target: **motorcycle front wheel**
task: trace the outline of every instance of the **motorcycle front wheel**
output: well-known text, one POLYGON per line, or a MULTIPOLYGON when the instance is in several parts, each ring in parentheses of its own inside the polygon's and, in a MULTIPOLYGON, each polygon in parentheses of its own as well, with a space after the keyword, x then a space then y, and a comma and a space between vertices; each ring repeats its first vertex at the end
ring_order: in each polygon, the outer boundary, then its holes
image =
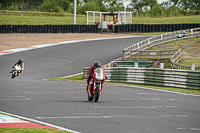
POLYGON ((97 86, 95 92, 94 97, 94 101, 97 102, 99 98, 99 86, 97 86))
POLYGON ((14 71, 12 74, 12 77, 10 78, 14 79, 16 77, 16 73, 18 72, 14 71))

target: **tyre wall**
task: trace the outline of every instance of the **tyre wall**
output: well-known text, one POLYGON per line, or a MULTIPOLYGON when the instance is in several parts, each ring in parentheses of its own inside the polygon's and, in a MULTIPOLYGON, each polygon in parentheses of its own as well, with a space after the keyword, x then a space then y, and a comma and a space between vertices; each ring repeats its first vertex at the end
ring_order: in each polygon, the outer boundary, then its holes
POLYGON ((196 28, 199 28, 200 27, 200 23, 197 23, 193 24, 131 24, 119 25, 115 25, 115 33, 134 32, 132 33, 136 32, 139 33, 156 32, 171 32, 181 30, 196 28))
POLYGON ((99 31, 98 25, 0 25, 0 33, 98 33, 99 31))

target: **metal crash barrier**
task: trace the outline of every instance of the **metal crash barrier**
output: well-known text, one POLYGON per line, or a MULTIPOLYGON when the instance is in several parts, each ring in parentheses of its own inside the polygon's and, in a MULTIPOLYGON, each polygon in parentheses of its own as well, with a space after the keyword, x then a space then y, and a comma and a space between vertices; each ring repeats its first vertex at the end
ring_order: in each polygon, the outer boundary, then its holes
MULTIPOLYGON (((168 69, 148 68, 144 68, 124 67, 112 67, 110 68, 104 68, 107 78, 106 82, 112 82, 131 83, 142 84, 159 86, 163 86, 174 87, 190 89, 200 90, 200 71, 181 70, 175 69, 168 69)), ((83 69, 83 79, 86 80, 89 69, 89 67, 87 67, 83 69)))

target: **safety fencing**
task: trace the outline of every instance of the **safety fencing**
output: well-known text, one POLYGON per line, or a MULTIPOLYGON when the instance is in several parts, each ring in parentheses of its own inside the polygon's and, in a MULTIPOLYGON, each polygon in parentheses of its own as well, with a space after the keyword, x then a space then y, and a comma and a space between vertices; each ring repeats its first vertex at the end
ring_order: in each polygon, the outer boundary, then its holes
POLYGON ((0 34, 5 33, 98 33, 99 31, 98 25, 0 25, 0 34))
MULTIPOLYGON (((183 38, 178 38, 179 33, 180 34, 182 34, 183 31, 174 31, 176 32, 172 32, 159 35, 151 37, 147 39, 132 45, 128 47, 123 50, 123 60, 124 60, 128 58, 137 54, 139 53, 137 52, 134 51, 145 50, 154 46, 168 42, 175 41, 181 39, 185 39, 183 38)), ((184 31, 186 31, 186 34, 183 35, 187 36, 185 38, 195 37, 196 36, 200 36, 200 28, 196 28, 192 29, 188 29, 184 31)))
MULTIPOLYGON (((148 68, 143 68, 125 67, 112 67, 108 68, 104 68, 107 78, 106 82, 113 82, 130 83, 143 84, 150 85, 163 86, 174 87, 190 89, 200 90, 200 72, 198 71, 181 70, 175 69, 168 69, 148 68)), ((87 75, 89 70, 89 68, 87 67, 83 69, 83 78, 84 80, 87 79, 87 75)))
POLYGON ((171 32, 181 30, 189 29, 198 28, 200 27, 200 23, 194 23, 192 24, 129 24, 119 25, 115 25, 115 33, 133 32, 144 32, 142 33, 151 32, 171 32))

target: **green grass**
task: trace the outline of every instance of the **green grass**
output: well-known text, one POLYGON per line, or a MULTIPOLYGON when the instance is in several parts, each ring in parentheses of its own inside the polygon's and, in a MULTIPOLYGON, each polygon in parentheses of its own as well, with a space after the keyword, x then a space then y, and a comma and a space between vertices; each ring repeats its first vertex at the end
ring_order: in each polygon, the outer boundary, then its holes
POLYGON ((173 17, 169 17, 153 18, 132 18, 132 23, 135 24, 133 23, 138 24, 174 24, 189 23, 200 23, 200 15, 196 15, 192 16, 185 16, 173 17))
POLYGON ((69 133, 69 132, 61 130, 53 129, 41 129, 27 128, 0 128, 0 133, 69 133))
MULTIPOLYGON (((20 16, 4 15, 0 15, 0 25, 45 25, 49 24, 54 25, 64 25, 73 24, 73 17, 67 16, 69 17, 52 16, 20 16)), ((77 24, 86 24, 86 17, 77 17, 77 24)))
POLYGON ((200 58, 195 58, 197 59, 191 59, 187 60, 183 59, 181 63, 187 66, 191 66, 192 64, 196 64, 194 65, 198 67, 199 65, 200 67, 200 58))
MULTIPOLYGON (((169 87, 157 86, 145 85, 141 84, 125 83, 117 83, 107 82, 105 83, 111 84, 115 84, 126 85, 135 86, 144 87, 156 89, 165 90, 177 92, 191 94, 200 95, 200 90, 195 90, 185 89, 179 88, 169 87)), ((81 75, 78 75, 66 78, 51 78, 46 80, 59 80, 66 81, 64 80, 73 81, 82 81, 86 82, 86 81, 82 79, 83 75, 84 74, 79 74, 81 75)))
POLYGON ((146 50, 162 50, 177 49, 181 49, 181 55, 182 59, 180 64, 186 65, 187 66, 191 66, 191 64, 195 64, 195 66, 200 67, 200 40, 199 42, 200 37, 199 36, 197 37, 191 38, 177 41, 171 42, 156 46, 153 47, 146 50))
MULTIPOLYGON (((10 15, 0 15, 0 25, 40 25, 44 25, 48 24, 55 25, 73 24, 73 16, 33 16, 28 16, 10 15)), ((200 15, 193 15, 195 16, 190 16, 172 17, 154 18, 139 18, 133 17, 132 20, 132 24, 171 24, 190 23, 200 23, 200 15)), ((85 24, 87 23, 87 19, 86 15, 79 16, 79 14, 76 19, 76 24, 85 24)))
POLYGON ((76 75, 71 77, 63 78, 50 78, 46 80, 64 80, 77 81, 83 81, 83 74, 79 74, 81 75, 76 75))

